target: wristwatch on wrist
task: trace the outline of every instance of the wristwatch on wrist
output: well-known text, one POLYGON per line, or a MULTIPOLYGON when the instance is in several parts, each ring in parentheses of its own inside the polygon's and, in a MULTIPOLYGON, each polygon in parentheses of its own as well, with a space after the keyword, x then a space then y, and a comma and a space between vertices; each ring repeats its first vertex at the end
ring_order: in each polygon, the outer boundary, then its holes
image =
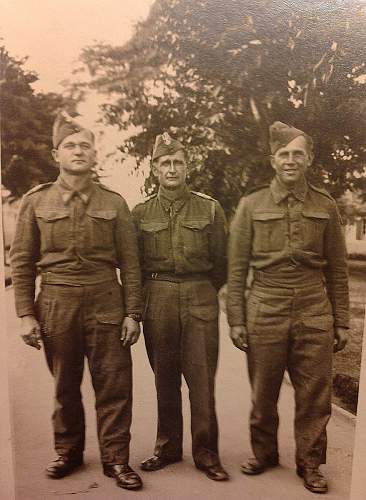
POLYGON ((133 320, 137 322, 141 322, 142 319, 141 314, 137 313, 129 313, 131 314, 127 314, 126 317, 132 318, 133 320))

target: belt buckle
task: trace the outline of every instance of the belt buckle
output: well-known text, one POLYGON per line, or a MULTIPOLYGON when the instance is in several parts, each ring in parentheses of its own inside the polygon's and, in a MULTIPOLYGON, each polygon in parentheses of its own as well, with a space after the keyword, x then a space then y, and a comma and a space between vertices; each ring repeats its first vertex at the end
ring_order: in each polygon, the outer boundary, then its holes
POLYGON ((152 279, 156 279, 158 277, 158 273, 157 272, 153 272, 152 274, 151 272, 151 277, 152 279))

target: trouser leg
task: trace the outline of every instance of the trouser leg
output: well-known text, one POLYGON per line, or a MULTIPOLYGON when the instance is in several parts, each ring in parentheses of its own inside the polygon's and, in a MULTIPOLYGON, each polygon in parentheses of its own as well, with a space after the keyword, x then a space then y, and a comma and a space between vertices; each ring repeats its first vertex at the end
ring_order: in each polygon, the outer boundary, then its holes
POLYGON ((84 348, 79 319, 80 313, 80 297, 77 290, 70 287, 59 285, 43 285, 41 293, 37 300, 38 314, 41 325, 45 353, 48 366, 54 378, 55 394, 55 405, 52 419, 54 432, 54 442, 57 453, 61 455, 72 456, 79 456, 83 453, 85 442, 85 421, 80 388, 83 374, 84 360, 84 348))
POLYGON ((89 290, 90 298, 86 299, 85 312, 85 344, 93 386, 95 393, 95 405, 97 416, 97 429, 102 463, 115 464, 127 464, 129 459, 130 430, 132 414, 132 367, 130 347, 123 347, 120 339, 123 314, 120 287, 116 282, 107 287, 94 286, 93 290, 89 290))
POLYGON ((332 361, 333 338, 332 319, 323 289, 319 295, 314 297, 314 307, 310 305, 307 310, 307 316, 303 316, 302 320, 295 325, 289 357, 288 366, 290 377, 295 390, 296 411, 295 418, 296 463, 301 466, 317 467, 326 461, 327 438, 326 429, 331 413, 332 361), (319 311, 322 301, 324 306, 324 314, 320 316, 319 311))
MULTIPOLYGON (((274 316, 275 309, 270 302, 277 301, 276 296, 258 297, 251 295, 247 303, 247 323, 249 348, 247 355, 248 370, 251 387, 251 398, 252 406, 250 416, 251 445, 255 456, 259 461, 278 461, 278 443, 277 436, 279 421, 277 405, 281 386, 287 361, 287 333, 290 321, 284 316, 274 316)), ((285 307, 285 299, 281 297, 282 307, 285 307)))
POLYGON ((182 348, 182 370, 188 386, 191 410, 192 453, 196 465, 207 466, 219 464, 218 449, 218 427, 215 406, 215 377, 218 355, 218 308, 216 291, 209 282, 197 282, 181 285, 185 292, 181 301, 181 315, 183 327, 182 348))
POLYGON ((167 282, 148 282, 146 295, 147 299, 144 327, 144 334, 146 347, 150 363, 154 372, 157 395, 158 417, 157 434, 154 455, 170 458, 179 458, 182 454, 183 427, 181 389, 181 329, 179 315, 179 295, 178 284, 167 282))
POLYGON ((250 346, 248 354, 248 371, 252 391, 251 396, 252 407, 250 414, 250 422, 251 444, 255 457, 260 461, 276 461, 278 458, 278 445, 277 436, 279 421, 277 406, 280 388, 282 383, 286 361, 286 350, 283 345, 271 346, 260 344, 250 341, 250 346))

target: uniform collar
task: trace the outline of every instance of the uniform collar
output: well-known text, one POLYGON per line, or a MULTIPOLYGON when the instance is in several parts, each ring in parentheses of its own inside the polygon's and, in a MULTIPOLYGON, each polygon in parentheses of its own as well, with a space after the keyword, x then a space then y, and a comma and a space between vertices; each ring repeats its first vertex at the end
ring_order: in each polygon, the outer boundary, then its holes
POLYGON ((164 209, 164 210, 168 212, 170 208, 173 203, 176 211, 178 211, 182 208, 189 196, 190 192, 186 184, 181 189, 177 190, 168 190, 161 186, 159 188, 158 194, 158 198, 164 209))
POLYGON ((302 178, 295 186, 293 190, 288 190, 284 184, 280 182, 276 175, 271 182, 270 187, 275 203, 278 204, 285 199, 286 199, 289 194, 291 194, 297 199, 302 202, 304 202, 308 189, 306 178, 302 178))
POLYGON ((81 189, 77 190, 73 189, 60 175, 56 181, 56 184, 60 192, 63 201, 65 205, 69 204, 70 200, 75 196, 79 196, 85 205, 89 204, 90 197, 94 188, 93 182, 89 179, 81 189))

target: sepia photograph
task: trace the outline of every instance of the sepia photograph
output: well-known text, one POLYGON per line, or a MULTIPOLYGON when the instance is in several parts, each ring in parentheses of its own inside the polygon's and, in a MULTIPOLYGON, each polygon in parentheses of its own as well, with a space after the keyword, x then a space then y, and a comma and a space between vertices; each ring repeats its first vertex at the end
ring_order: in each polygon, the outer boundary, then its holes
POLYGON ((331 500, 363 500, 366 496, 366 344, 365 325, 366 280, 366 0, 1 0, 0 38, 2 299, 1 303, 0 406, 0 500, 102 499, 181 500, 308 500, 320 494, 331 500))

